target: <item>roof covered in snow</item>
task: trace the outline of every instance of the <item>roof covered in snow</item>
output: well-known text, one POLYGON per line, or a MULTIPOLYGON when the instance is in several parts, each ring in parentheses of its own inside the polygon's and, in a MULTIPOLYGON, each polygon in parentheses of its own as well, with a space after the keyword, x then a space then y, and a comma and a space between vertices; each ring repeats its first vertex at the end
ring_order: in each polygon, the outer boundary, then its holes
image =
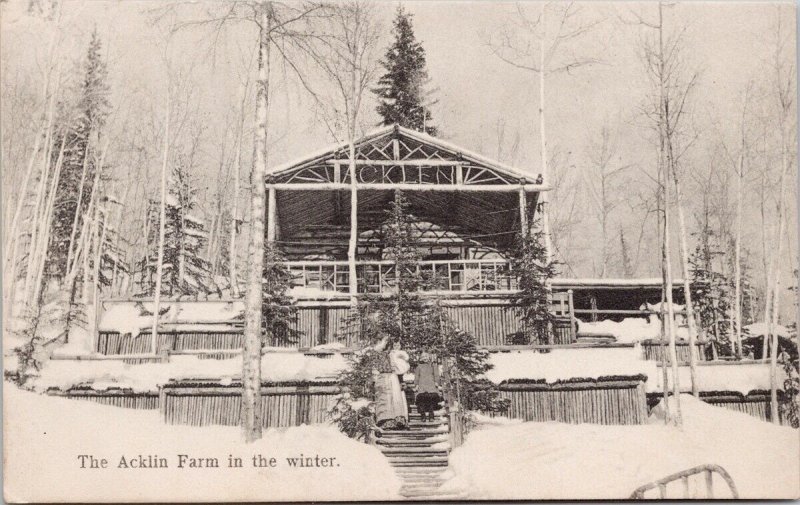
MULTIPOLYGON (((659 276, 654 278, 554 278, 551 282, 554 287, 566 289, 592 288, 597 289, 628 289, 632 288, 649 289, 660 289, 662 285, 663 281, 659 276)), ((682 289, 683 279, 674 279, 673 282, 674 289, 682 289)))
MULTIPOLYGON (((159 308, 159 325, 173 330, 194 331, 205 331, 210 329, 217 331, 237 328, 243 323, 244 313, 244 302, 240 300, 217 300, 213 301, 161 301, 159 308)), ((98 331, 137 335, 152 328, 153 323, 154 303, 149 300, 114 301, 108 300, 101 303, 98 325, 98 331)))

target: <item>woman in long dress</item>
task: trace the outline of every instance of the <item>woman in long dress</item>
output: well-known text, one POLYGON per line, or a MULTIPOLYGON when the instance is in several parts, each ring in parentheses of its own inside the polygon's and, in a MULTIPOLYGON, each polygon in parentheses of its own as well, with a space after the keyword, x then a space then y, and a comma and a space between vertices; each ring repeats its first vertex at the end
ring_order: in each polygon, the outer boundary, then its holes
POLYGON ((388 353, 388 362, 384 369, 375 372, 376 397, 376 420, 379 427, 386 429, 406 429, 408 425, 408 408, 406 399, 400 383, 399 377, 409 370, 408 353, 399 349, 399 345, 395 342, 393 350, 388 353))

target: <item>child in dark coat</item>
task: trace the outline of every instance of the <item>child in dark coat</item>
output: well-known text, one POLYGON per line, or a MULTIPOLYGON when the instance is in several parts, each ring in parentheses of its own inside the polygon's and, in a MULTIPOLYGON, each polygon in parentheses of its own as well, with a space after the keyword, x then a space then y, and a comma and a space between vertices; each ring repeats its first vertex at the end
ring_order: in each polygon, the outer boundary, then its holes
POLYGON ((414 372, 416 387, 416 405, 423 421, 427 418, 432 422, 434 418, 434 413, 442 399, 438 389, 439 377, 438 365, 428 356, 423 356, 422 360, 417 366, 414 372))

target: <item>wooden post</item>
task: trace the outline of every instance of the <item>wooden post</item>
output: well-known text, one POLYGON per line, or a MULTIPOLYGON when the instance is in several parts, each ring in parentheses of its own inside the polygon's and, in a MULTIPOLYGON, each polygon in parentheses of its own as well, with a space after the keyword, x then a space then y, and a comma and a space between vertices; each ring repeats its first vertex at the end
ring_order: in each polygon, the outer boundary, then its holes
POLYGON ((575 322, 574 307, 574 302, 573 291, 574 290, 570 289, 567 291, 568 297, 569 312, 571 337, 571 342, 576 342, 577 338, 577 323, 575 322))
POLYGON ((351 179, 350 184, 351 198, 350 221, 350 234, 348 251, 349 293, 351 298, 351 302, 355 305, 357 294, 357 282, 356 259, 358 232, 358 222, 357 214, 358 200, 356 180, 356 166, 354 162, 350 167, 350 175, 351 179))
POLYGON ((277 213, 276 206, 276 191, 273 185, 268 185, 267 220, 267 241, 270 246, 274 246, 274 242, 276 239, 277 213))
POLYGON ((524 187, 520 186, 519 191, 519 200, 520 222, 522 236, 526 236, 528 233, 528 227, 527 204, 526 193, 524 187))

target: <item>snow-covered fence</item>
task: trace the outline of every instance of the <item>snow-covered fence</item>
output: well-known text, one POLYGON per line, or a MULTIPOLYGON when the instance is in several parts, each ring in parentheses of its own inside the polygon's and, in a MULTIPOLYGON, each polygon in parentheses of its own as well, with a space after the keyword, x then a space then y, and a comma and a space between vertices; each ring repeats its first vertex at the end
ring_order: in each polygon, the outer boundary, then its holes
POLYGON ((118 389, 96 390, 89 388, 82 388, 78 387, 64 391, 57 389, 52 389, 47 391, 48 395, 61 397, 71 399, 89 401, 101 404, 125 408, 148 410, 154 410, 159 408, 159 397, 157 393, 139 392, 135 392, 128 389, 118 389))
POLYGON ((642 424, 646 422, 648 414, 644 383, 645 376, 600 378, 596 380, 578 379, 553 383, 531 380, 517 380, 505 381, 499 385, 500 395, 511 402, 507 417, 539 422, 554 421, 572 423, 588 423, 612 425, 621 425, 642 424))
MULTIPOLYGON (((742 412, 765 421, 771 421, 770 396, 770 391, 752 391, 745 395, 739 392, 700 392, 700 399, 704 402, 738 412, 742 412)), ((779 397, 779 402, 783 401, 784 395, 782 391, 778 391, 779 397)), ((785 421, 779 409, 780 423, 784 425, 785 421)))
MULTIPOLYGON (((241 401, 241 384, 237 383, 222 384, 218 381, 204 380, 171 381, 160 388, 160 413, 167 424, 182 424, 198 426, 213 425, 239 425, 241 401)), ((328 422, 328 412, 334 402, 334 396, 340 392, 334 382, 305 383, 264 383, 261 389, 262 402, 261 411, 262 423, 265 428, 296 426, 303 424, 316 424, 328 422)))

